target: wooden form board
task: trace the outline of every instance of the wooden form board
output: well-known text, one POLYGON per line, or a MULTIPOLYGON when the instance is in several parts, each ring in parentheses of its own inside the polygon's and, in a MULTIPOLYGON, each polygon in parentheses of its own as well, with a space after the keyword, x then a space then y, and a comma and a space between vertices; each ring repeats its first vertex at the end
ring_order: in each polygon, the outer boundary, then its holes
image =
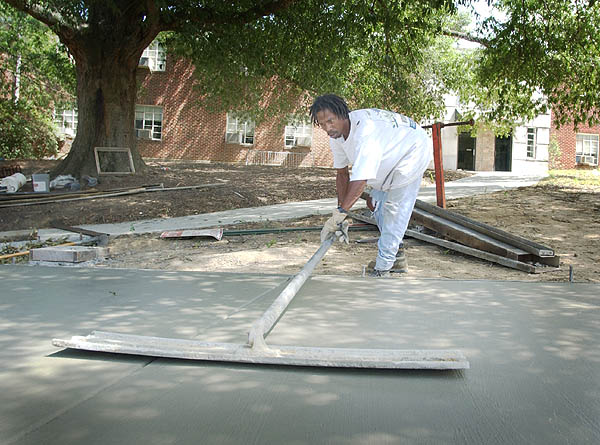
POLYGON ((207 237, 212 237, 217 240, 221 240, 223 233, 223 228, 215 228, 217 229, 212 229, 192 230, 194 229, 171 231, 166 231, 161 233, 160 238, 184 238, 207 237))
POLYGON ((464 216, 433 205, 417 199, 415 206, 417 208, 442 217, 450 221, 456 222, 466 227, 474 229, 481 233, 519 248, 537 256, 544 257, 550 257, 555 256, 555 252, 550 248, 530 240, 507 232, 492 226, 471 219, 464 216))
POLYGON ((529 255, 528 252, 492 238, 473 229, 465 227, 452 221, 447 220, 439 216, 427 212, 421 209, 415 208, 412 213, 411 222, 416 225, 421 225, 438 233, 443 236, 446 236, 465 245, 518 261, 522 260, 525 256, 529 255))
MULTIPOLYGON (((527 261, 554 266, 559 266, 559 257, 532 257, 533 255, 523 250, 491 238, 482 234, 478 234, 475 230, 462 227, 458 224, 449 221, 415 207, 412 215, 419 214, 416 218, 425 222, 425 227, 435 230, 439 228, 445 232, 447 236, 453 235, 460 239, 460 243, 443 239, 411 230, 406 230, 406 236, 411 237, 471 256, 530 273, 538 273, 548 271, 525 261, 527 261), (466 243, 473 243, 473 247, 466 243), (493 251, 499 251, 499 255, 493 251), (484 247, 482 249, 474 246, 484 247), (486 248, 492 251, 485 250, 486 248)), ((370 217, 352 212, 348 214, 354 219, 376 225, 376 221, 370 217)))
POLYGON ((524 238, 509 233, 502 230, 430 204, 417 200, 411 219, 412 224, 421 225, 453 240, 468 246, 518 261, 536 263, 557 267, 560 263, 560 257, 554 254, 552 249, 524 238))

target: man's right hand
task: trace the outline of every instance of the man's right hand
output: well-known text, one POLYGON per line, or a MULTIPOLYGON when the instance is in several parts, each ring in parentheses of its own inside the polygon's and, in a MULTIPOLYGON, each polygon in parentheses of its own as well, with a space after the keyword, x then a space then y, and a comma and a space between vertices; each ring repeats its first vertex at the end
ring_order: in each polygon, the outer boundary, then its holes
POLYGON ((332 214, 332 215, 325 223, 321 232, 321 242, 323 242, 338 231, 342 232, 340 233, 340 239, 348 244, 348 237, 347 230, 348 224, 346 221, 346 227, 343 227, 343 223, 347 216, 347 214, 341 212, 337 209, 335 209, 332 214))

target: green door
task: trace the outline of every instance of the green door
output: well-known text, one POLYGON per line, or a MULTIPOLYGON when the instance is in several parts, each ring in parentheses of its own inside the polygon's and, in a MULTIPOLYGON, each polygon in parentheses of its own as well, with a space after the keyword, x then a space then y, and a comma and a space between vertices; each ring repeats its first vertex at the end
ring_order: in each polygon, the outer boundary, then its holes
POLYGON ((457 169, 470 170, 475 170, 475 155, 476 139, 472 137, 469 133, 465 132, 458 134, 458 148, 457 165, 457 169))
POLYGON ((512 147, 512 136, 502 138, 496 136, 495 143, 495 171, 511 171, 512 147))

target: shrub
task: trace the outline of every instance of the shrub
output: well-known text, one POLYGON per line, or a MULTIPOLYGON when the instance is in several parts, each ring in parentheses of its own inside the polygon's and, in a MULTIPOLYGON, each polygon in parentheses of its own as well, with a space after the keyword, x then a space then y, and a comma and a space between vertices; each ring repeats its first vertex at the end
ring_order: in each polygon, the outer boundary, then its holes
POLYGON ((0 157, 7 159, 38 159, 58 154, 58 140, 53 123, 50 117, 51 113, 32 107, 25 103, 17 103, 7 100, 0 100, 0 157))

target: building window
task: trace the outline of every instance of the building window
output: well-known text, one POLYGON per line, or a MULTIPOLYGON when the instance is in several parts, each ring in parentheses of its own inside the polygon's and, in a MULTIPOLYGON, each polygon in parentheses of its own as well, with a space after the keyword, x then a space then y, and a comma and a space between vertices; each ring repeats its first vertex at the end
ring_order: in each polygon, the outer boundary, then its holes
POLYGON ((535 159, 536 157, 536 143, 537 145, 536 136, 536 129, 534 128, 527 128, 527 158, 531 159, 535 159))
POLYGON ((599 135, 595 134, 576 134, 576 163, 581 164, 598 165, 599 143, 599 135))
POLYGON ((254 141, 255 123, 250 117, 245 115, 242 113, 237 113, 231 112, 227 114, 227 119, 225 139, 227 143, 246 145, 253 145, 254 141))
POLYGON ((143 52, 142 56, 139 63, 140 66, 146 66, 152 71, 165 71, 166 67, 166 53, 164 49, 161 44, 157 41, 153 41, 143 52))
POLYGON ((58 127, 59 131, 63 134, 71 137, 75 136, 77 127, 78 119, 78 113, 76 109, 56 109, 54 115, 54 121, 58 127))
POLYGON ((308 117, 299 118, 297 117, 291 117, 289 120, 285 128, 285 148, 292 148, 298 146, 302 146, 309 147, 312 142, 312 129, 313 127, 308 117))
POLYGON ((135 113, 135 123, 136 135, 138 139, 162 140, 162 134, 163 112, 162 107, 148 106, 136 106, 135 113))

